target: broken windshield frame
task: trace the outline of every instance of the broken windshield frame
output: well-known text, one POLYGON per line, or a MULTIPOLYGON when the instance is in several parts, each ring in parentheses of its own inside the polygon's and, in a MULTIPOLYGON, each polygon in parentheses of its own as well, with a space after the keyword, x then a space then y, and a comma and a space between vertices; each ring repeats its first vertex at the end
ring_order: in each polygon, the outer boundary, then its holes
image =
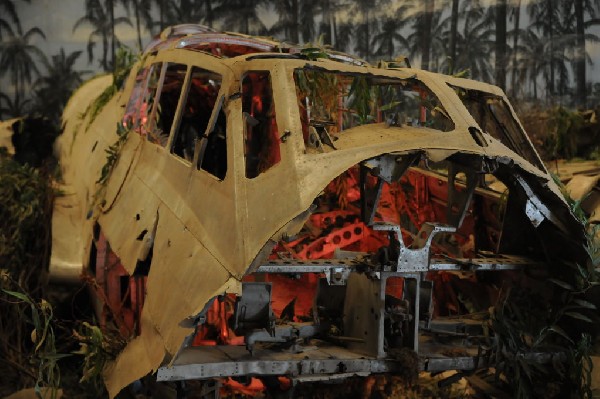
POLYGON ((455 125, 437 97, 424 83, 415 78, 399 78, 352 72, 332 71, 312 66, 294 69, 294 79, 305 145, 309 148, 316 148, 322 151, 327 147, 335 150, 335 140, 346 130, 354 127, 368 124, 385 123, 389 126, 402 127, 422 127, 447 132, 455 129, 455 125))
POLYGON ((543 171, 545 170, 537 154, 532 146, 527 139, 527 136, 515 118, 509 106, 502 97, 491 93, 448 84, 457 94, 467 109, 482 131, 492 136, 514 152, 522 157, 539 169, 543 171))

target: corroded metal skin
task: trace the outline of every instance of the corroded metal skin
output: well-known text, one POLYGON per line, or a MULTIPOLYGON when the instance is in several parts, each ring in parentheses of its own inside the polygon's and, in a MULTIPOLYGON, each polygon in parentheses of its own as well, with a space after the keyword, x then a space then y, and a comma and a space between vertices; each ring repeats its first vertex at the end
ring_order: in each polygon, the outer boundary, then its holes
MULTIPOLYGON (((523 216, 551 240, 564 240, 561 255, 584 259, 583 230, 571 213, 559 191, 520 126, 519 146, 512 147, 487 133, 464 105, 459 91, 484 93, 509 104, 503 92, 495 86, 409 68, 381 69, 339 54, 313 61, 302 58, 301 51, 274 41, 193 30, 174 30, 150 45, 142 61, 135 65, 124 87, 105 105, 93 122, 81 116, 97 95, 112 83, 108 75, 89 81, 74 94, 63 115, 65 130, 57 145, 63 175, 65 196, 57 200, 53 221, 52 270, 66 280, 96 266, 90 255, 100 232, 128 274, 133 276, 143 262, 148 262, 143 309, 136 329, 141 333, 133 338, 114 362, 104 371, 111 398, 133 381, 175 360, 186 338, 195 331, 196 319, 213 297, 225 294, 241 294, 242 278, 265 264, 275 244, 297 234, 313 211, 312 204, 330 182, 358 164, 382 160, 381 156, 414 157, 427 162, 456 161, 477 172, 493 174, 510 189, 523 216), (222 112, 226 121, 226 174, 221 178, 196 167, 203 148, 199 139, 189 160, 174 154, 175 131, 186 115, 182 100, 175 110, 171 134, 165 146, 153 141, 142 128, 129 133, 106 185, 97 183, 107 162, 106 150, 118 141, 117 124, 122 124, 140 70, 157 63, 172 63, 188 67, 183 89, 193 78, 189 70, 194 66, 217 73, 221 79, 215 99, 221 111, 213 111, 208 122, 207 136, 222 112), (310 68, 328 72, 417 82, 435 96, 453 126, 447 131, 406 124, 395 126, 384 122, 364 124, 338 132, 332 146, 322 145, 320 152, 307 146, 303 133, 303 117, 294 77, 295 70, 310 68), (244 111, 243 82, 249 71, 269 71, 279 147, 278 161, 263 173, 249 179, 245 161, 248 150, 244 132, 248 125, 244 111)), ((404 270, 411 273, 431 270, 428 253, 420 267, 404 270)), ((390 271, 402 271, 397 263, 390 271)), ((375 172, 383 174, 381 165, 375 172)), ((403 259, 415 259, 405 254, 403 259)))

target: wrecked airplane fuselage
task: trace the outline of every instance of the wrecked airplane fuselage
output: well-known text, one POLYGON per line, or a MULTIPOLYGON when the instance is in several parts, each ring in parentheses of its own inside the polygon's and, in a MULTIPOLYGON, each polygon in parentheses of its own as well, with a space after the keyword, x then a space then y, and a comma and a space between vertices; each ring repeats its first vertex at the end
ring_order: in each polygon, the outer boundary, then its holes
POLYGON ((475 368, 478 348, 464 342, 482 335, 480 323, 469 321, 469 312, 456 297, 455 290, 473 291, 475 274, 488 273, 503 279, 512 270, 542 267, 556 258, 585 259, 583 226, 577 222, 529 141, 502 91, 494 86, 408 68, 374 67, 345 55, 330 53, 313 61, 301 50, 268 40, 211 32, 188 25, 164 32, 135 67, 125 85, 92 122, 80 117, 92 99, 111 83, 108 77, 93 79, 74 94, 64 113, 65 131, 58 143, 66 195, 57 201, 54 217, 52 272, 65 280, 86 271, 101 299, 98 309, 103 321, 114 323, 131 341, 104 373, 111 397, 133 381, 155 371, 162 381, 284 376, 295 382, 397 372, 417 365, 428 371, 475 368), (461 356, 442 356, 434 338, 440 334, 461 341, 461 356), (420 355, 413 363, 407 362, 406 349, 420 355), (118 161, 111 163, 108 158, 118 149, 118 161))

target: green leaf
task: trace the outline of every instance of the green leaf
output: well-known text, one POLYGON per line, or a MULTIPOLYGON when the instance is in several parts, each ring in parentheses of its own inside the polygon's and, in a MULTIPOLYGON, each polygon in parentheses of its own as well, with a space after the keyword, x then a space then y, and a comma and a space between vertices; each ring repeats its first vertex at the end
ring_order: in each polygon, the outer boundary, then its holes
POLYGON ((588 317, 580 313, 574 312, 565 312, 564 314, 573 318, 581 320, 592 323, 592 320, 588 317))
POLYGON ((567 283, 558 279, 550 278, 547 280, 567 290, 574 290, 574 287, 567 283))
POLYGON ((470 73, 470 69, 466 68, 468 69, 464 69, 453 74, 452 76, 459 78, 468 78, 470 73))
POLYGON ((36 330, 41 331, 42 329, 42 323, 41 325, 39 314, 36 308, 32 305, 31 307, 32 311, 32 316, 33 324, 36 330))
POLYGON ((387 111, 401 104, 401 102, 399 101, 393 101, 381 107, 380 108, 381 111, 387 111))
POLYGON ((563 329, 557 325, 552 325, 554 326, 549 327, 549 330, 561 336, 566 339, 572 344, 574 344, 574 342, 573 341, 563 329))
POLYGON ((587 279, 589 277, 587 272, 583 267, 578 264, 577 263, 577 267, 582 278, 587 279))
POLYGON ((46 354, 42 356, 44 359, 51 360, 56 360, 54 361, 61 359, 72 356, 71 354, 58 354, 54 353, 56 354, 46 354))
POLYGON ((4 292, 25 302, 31 305, 32 303, 31 299, 25 294, 23 293, 12 291, 7 290, 3 289, 4 292))
POLYGON ((574 302, 580 306, 587 309, 592 309, 592 310, 596 309, 596 306, 594 304, 584 300, 580 299, 573 299, 573 303, 574 302))

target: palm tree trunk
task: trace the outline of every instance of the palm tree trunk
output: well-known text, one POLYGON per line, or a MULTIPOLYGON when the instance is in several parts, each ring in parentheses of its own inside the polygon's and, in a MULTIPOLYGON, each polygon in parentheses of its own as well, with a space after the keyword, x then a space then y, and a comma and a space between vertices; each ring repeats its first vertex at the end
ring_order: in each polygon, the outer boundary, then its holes
POLYGON ((514 11, 515 15, 514 30, 513 45, 512 64, 511 87, 511 92, 513 96, 516 96, 517 68, 518 43, 520 24, 521 0, 517 0, 516 5, 514 11))
POLYGON ((449 50, 450 54, 449 74, 453 74, 455 66, 456 60, 456 46, 457 36, 458 20, 459 4, 459 0, 452 0, 451 19, 450 37, 449 50))
POLYGON ((108 50, 108 37, 107 35, 103 35, 103 50, 102 65, 105 72, 109 71, 108 60, 107 61, 108 54, 107 56, 108 50))
POLYGON ((164 29, 164 0, 158 0, 159 8, 159 15, 160 31, 162 32, 164 29))
POLYGON ((333 38, 331 34, 331 12, 329 0, 321 0, 321 9, 322 19, 321 26, 322 28, 319 34, 323 34, 324 43, 328 44, 332 44, 333 38))
POLYGON ((113 70, 114 72, 115 66, 115 45, 116 47, 115 40, 114 17, 114 13, 113 0, 107 0, 107 6, 110 20, 111 34, 111 61, 113 70))
POLYGON ((250 7, 250 5, 246 4, 242 1, 243 5, 242 4, 243 12, 243 32, 241 33, 248 34, 249 34, 249 12, 248 7, 250 7))
POLYGON ((206 18, 206 22, 211 29, 213 27, 214 19, 212 7, 211 0, 205 0, 206 18))
POLYGON ((370 55, 369 46, 370 31, 369 26, 369 9, 365 8, 364 12, 365 24, 365 39, 364 37, 365 43, 365 59, 367 59, 368 60, 370 55))
POLYGON ((15 74, 15 105, 18 104, 22 94, 23 96, 24 94, 25 80, 24 72, 20 70, 15 74))
POLYGON ((425 6, 423 20, 423 27, 422 25, 423 32, 422 55, 422 69, 429 70, 430 57, 431 35, 432 24, 434 7, 435 5, 434 0, 425 0, 425 6))
POLYGON ((586 90, 586 69, 585 36, 584 17, 583 0, 575 0, 576 34, 575 72, 576 80, 576 102, 579 107, 586 107, 586 100, 587 95, 586 90))
POLYGON ((142 46, 141 31, 139 9, 140 5, 138 2, 138 0, 134 0, 134 5, 136 24, 137 35, 138 41, 138 46, 141 53, 142 49, 143 51, 142 46))
POLYGON ((331 15, 331 34, 332 40, 331 45, 334 46, 338 43, 337 23, 334 12, 332 12, 331 15))
POLYGON ((550 41, 550 79, 548 87, 549 92, 553 96, 555 92, 554 85, 555 81, 554 60, 554 15, 553 0, 548 0, 549 25, 550 41))
POLYGON ((192 6, 190 1, 188 0, 180 0, 179 5, 181 6, 179 7, 180 13, 180 20, 185 23, 192 22, 189 18, 190 16, 191 8, 192 6))
POLYGON ((537 76, 538 75, 534 74, 532 79, 533 83, 533 90, 534 100, 536 100, 538 96, 537 95, 537 76))
POLYGON ((498 0, 496 7, 496 27, 495 62, 496 84, 504 90, 506 85, 506 61, 507 45, 506 34, 507 30, 506 26, 507 12, 507 0, 498 0))
POLYGON ((299 43, 299 19, 298 0, 291 0, 291 13, 290 18, 291 16, 290 27, 290 40, 295 43, 299 43))

